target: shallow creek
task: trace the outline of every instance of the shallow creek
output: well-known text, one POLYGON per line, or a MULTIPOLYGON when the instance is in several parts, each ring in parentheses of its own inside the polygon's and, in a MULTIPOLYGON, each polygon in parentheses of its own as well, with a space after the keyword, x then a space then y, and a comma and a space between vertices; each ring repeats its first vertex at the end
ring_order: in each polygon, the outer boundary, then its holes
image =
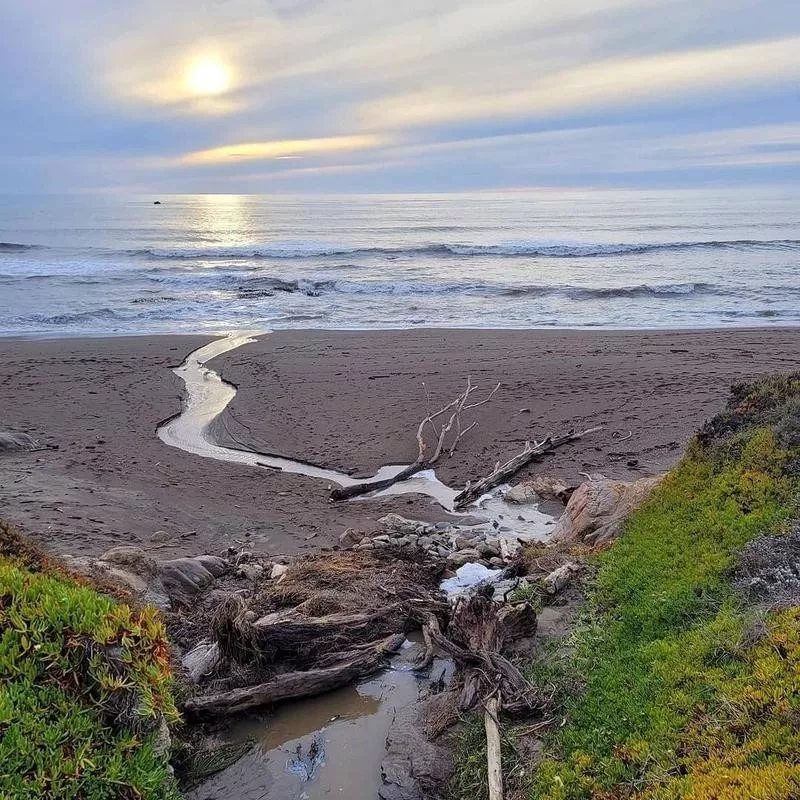
MULTIPOLYGON (((418 700, 431 680, 414 674, 411 664, 417 653, 416 642, 407 642, 406 648, 394 659, 390 668, 368 680, 321 695, 278 707, 268 714, 246 717, 234 722, 224 735, 224 742, 254 741, 252 749, 232 766, 207 781, 189 795, 190 800, 321 800, 334 797, 356 800, 376 800, 382 783, 381 764, 384 757, 387 737, 398 713, 418 700)), ((445 677, 452 667, 445 662, 435 662, 431 674, 445 677)))
MULTIPOLYGON (((398 712, 417 701, 431 679, 418 676, 411 668, 417 649, 415 641, 409 641, 387 670, 359 684, 276 708, 268 714, 246 717, 235 722, 221 737, 227 742, 255 741, 255 746, 238 762, 210 779, 189 795, 194 800, 314 800, 336 797, 352 800, 376 800, 381 784, 381 766, 387 737, 398 712)), ((264 331, 227 335, 192 352, 175 372, 186 386, 182 412, 160 427, 157 435, 166 444, 198 456, 303 475, 343 486, 364 481, 342 473, 283 457, 220 446, 213 441, 212 424, 234 398, 237 390, 206 365, 210 360, 252 341, 264 331)), ((499 492, 480 499, 465 515, 453 512, 453 499, 458 492, 439 481, 432 469, 384 490, 349 502, 368 502, 370 497, 411 494, 427 495, 451 514, 470 518, 470 523, 455 526, 490 528, 494 536, 532 540, 545 539, 554 517, 529 504, 521 508, 507 505, 499 492)), ((392 477, 406 466, 401 464, 382 466, 370 480, 392 477)), ((452 668, 447 662, 436 662, 431 674, 435 679, 452 668)))

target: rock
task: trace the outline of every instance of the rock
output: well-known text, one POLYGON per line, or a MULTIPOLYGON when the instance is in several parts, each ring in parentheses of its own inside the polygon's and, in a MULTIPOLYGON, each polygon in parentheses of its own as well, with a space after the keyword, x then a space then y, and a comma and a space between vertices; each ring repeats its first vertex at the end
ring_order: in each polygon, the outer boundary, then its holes
POLYGON ((573 575, 580 571, 580 567, 577 563, 570 562, 559 567, 552 572, 544 579, 543 584, 545 590, 548 594, 553 595, 557 594, 571 582, 573 575))
POLYGON ((100 560, 110 564, 127 568, 127 570, 143 577, 153 577, 159 574, 159 566, 157 560, 146 553, 142 548, 124 545, 112 548, 101 555, 100 560))
POLYGON ((158 530, 153 533, 150 537, 150 542, 154 544, 164 544, 170 541, 174 538, 173 534, 163 530, 158 530))
POLYGON ((418 538, 418 544, 422 547, 426 549, 434 545, 434 539, 430 536, 425 535, 418 538))
POLYGON ((571 496, 564 513, 553 528, 552 537, 554 541, 581 541, 593 545, 604 543, 619 535, 626 517, 647 498, 664 477, 660 476, 644 478, 631 482, 615 481, 596 474, 579 487, 571 496))
POLYGON ((182 663, 188 674, 190 679, 194 683, 199 683, 203 677, 207 676, 213 673, 221 659, 218 643, 202 642, 183 656, 182 663))
POLYGON ((495 539, 496 545, 490 545, 488 540, 478 544, 476 548, 483 558, 487 558, 498 557, 500 554, 500 549, 499 540, 495 539))
POLYGON ((263 577, 264 569, 262 565, 255 563, 246 563, 239 566, 238 571, 242 576, 252 581, 256 581, 263 577))
MULTIPOLYGON (((201 559, 214 559, 208 555, 207 557, 184 558, 173 559, 163 562, 160 567, 160 574, 161 580, 171 600, 181 604, 189 604, 195 596, 212 584, 215 578, 214 574, 207 568, 201 559)), ((217 569, 218 565, 213 561, 209 561, 209 565, 217 569)))
MULTIPOLYGON (((398 710, 387 736, 385 753, 381 766, 382 785, 378 789, 378 800, 421 800, 439 795, 441 787, 446 785, 451 777, 454 769, 453 756, 454 749, 441 739, 431 742, 424 733, 426 720, 436 716, 438 705, 447 702, 446 692, 428 700, 415 703, 398 710)), ((438 714, 447 713, 439 707, 438 714)))
POLYGON ((159 719, 158 729, 154 738, 152 746, 155 755, 162 757, 168 755, 171 749, 171 737, 166 720, 162 714, 159 719))
POLYGON ((466 549, 474 547, 475 543, 475 539, 461 534, 454 536, 453 542, 454 550, 459 550, 466 549))
POLYGON ((270 578, 274 580, 280 580, 283 576, 288 571, 289 567, 288 565, 280 564, 274 564, 270 574, 270 578))
POLYGON ((396 538, 395 543, 398 547, 402 547, 407 546, 412 543, 410 537, 406 536, 403 536, 396 538))
POLYGON ((554 499, 567 502, 571 493, 570 489, 560 478, 544 475, 537 475, 514 486, 505 493, 504 498, 507 502, 520 504, 533 503, 542 500, 554 499))
POLYGON ((447 559, 451 553, 451 549, 439 545, 436 548, 437 555, 443 558, 447 559))
POLYGON ((221 558, 209 555, 200 555, 193 558, 198 562, 216 578, 220 577, 228 572, 230 566, 228 562, 221 558))
POLYGON ((351 528, 347 528, 339 537, 339 542, 344 546, 352 546, 364 540, 363 539, 362 533, 351 528))
POLYGON ((489 562, 490 566, 497 568, 502 567, 506 564, 501 557, 490 557, 489 562))
POLYGON ((390 539, 389 535, 384 534, 372 537, 373 543, 378 544, 380 543, 385 544, 389 544, 391 540, 390 539))
POLYGON ((470 562, 477 562, 480 558, 479 552, 475 549, 463 549, 452 553, 447 556, 447 566, 452 569, 456 569, 470 562))
POLYGON ((62 558, 68 570, 76 574, 115 584, 131 592, 141 603, 153 605, 164 611, 172 610, 170 599, 158 575, 151 572, 156 562, 137 548, 130 547, 130 551, 139 551, 136 555, 129 553, 114 553, 113 550, 123 550, 127 548, 115 548, 110 551, 112 558, 119 557, 120 561, 134 563, 135 567, 124 568, 112 562, 88 557, 73 557, 65 554, 62 558))
POLYGON ((391 513, 379 519, 378 522, 383 528, 401 535, 406 535, 414 533, 425 533, 431 527, 417 521, 411 520, 394 513, 391 513))

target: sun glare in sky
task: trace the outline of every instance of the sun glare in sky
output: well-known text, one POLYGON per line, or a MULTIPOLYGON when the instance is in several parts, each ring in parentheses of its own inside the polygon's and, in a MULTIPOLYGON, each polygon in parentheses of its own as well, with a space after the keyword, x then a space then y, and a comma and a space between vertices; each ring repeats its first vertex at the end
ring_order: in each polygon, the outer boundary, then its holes
POLYGON ((207 96, 223 94, 230 86, 230 69, 218 59, 213 57, 203 57, 192 62, 187 73, 187 86, 192 93, 199 96, 207 96))

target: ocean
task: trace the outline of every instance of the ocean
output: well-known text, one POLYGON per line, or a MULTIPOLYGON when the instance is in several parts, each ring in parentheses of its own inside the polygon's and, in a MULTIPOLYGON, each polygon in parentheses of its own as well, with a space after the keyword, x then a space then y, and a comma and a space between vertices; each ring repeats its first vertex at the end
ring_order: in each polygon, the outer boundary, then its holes
POLYGON ((351 329, 424 327, 571 328, 693 328, 727 326, 800 325, 800 192, 787 190, 604 191, 548 190, 461 194, 319 196, 209 195, 32 197, 0 196, 0 335, 65 336, 303 328, 351 329))

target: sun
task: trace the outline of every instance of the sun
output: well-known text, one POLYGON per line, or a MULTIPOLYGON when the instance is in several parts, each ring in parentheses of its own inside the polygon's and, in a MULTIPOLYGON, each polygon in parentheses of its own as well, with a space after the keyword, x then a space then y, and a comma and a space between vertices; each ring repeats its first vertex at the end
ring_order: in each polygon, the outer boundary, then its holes
POLYGON ((230 72, 227 66, 218 59, 210 57, 205 57, 196 60, 190 65, 186 79, 187 87, 192 94, 203 96, 218 95, 224 93, 230 86, 230 72))

